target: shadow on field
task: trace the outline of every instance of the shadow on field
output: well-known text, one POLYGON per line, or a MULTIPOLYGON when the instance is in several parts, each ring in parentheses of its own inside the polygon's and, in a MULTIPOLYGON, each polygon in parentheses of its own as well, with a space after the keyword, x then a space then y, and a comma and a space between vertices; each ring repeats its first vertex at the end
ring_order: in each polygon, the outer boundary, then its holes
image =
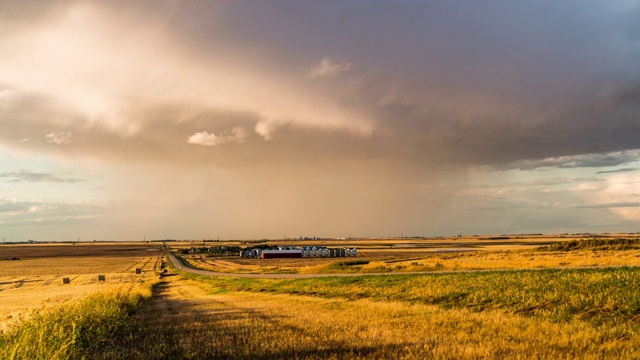
POLYGON ((277 359, 341 359, 366 358, 381 359, 394 358, 383 355, 386 354, 403 354, 409 344, 404 344, 384 345, 372 347, 354 347, 344 343, 339 343, 332 347, 328 347, 282 351, 278 351, 249 355, 245 357, 238 357, 238 358, 262 360, 277 359))
POLYGON ((154 288, 153 298, 142 306, 127 328, 106 344, 94 355, 96 359, 270 359, 290 358, 305 359, 377 357, 373 354, 397 353, 408 344, 376 347, 355 347, 343 341, 331 341, 327 339, 320 339, 314 334, 303 328, 286 323, 287 315, 270 313, 258 306, 250 309, 234 307, 233 304, 220 302, 208 297, 202 298, 194 298, 180 287, 179 283, 166 281, 159 284, 154 288))

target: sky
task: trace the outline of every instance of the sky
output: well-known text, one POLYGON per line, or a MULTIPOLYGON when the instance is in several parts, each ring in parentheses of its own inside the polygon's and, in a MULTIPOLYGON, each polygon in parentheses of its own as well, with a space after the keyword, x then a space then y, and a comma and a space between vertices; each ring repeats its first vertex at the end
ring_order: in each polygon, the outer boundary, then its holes
POLYGON ((0 236, 8 241, 40 240, 253 239, 308 236, 329 237, 436 236, 440 235, 640 231, 640 1, 573 0, 433 1, 125 1, 0 1, 0 236))

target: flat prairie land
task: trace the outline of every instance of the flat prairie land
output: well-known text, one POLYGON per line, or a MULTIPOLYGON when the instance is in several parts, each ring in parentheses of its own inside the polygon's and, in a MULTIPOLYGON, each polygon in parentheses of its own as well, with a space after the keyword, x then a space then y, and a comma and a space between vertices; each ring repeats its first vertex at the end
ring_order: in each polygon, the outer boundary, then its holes
POLYGON ((171 276, 157 277, 165 259, 143 246, 111 256, 112 250, 76 255, 44 256, 0 261, 0 315, 6 329, 21 329, 32 338, 0 330, 0 356, 14 357, 11 352, 2 352, 2 343, 18 350, 44 334, 31 331, 45 324, 59 330, 56 312, 40 318, 38 309, 65 305, 67 337, 62 341, 33 346, 35 358, 67 358, 71 356, 101 359, 219 358, 230 359, 472 359, 484 358, 543 359, 640 359, 640 251, 640 239, 618 238, 529 242, 537 244, 506 250, 500 244, 473 252, 415 251, 402 247, 387 249, 361 248, 357 258, 241 259, 185 255, 185 259, 195 266, 234 273, 262 273, 268 278, 196 275, 171 268, 171 276), (151 292, 128 299, 120 294, 135 293, 138 285, 156 283, 151 292), (294 278, 272 278, 279 273, 290 273, 294 278), (97 274, 106 274, 107 282, 97 282, 97 274), (54 349, 46 355, 37 355, 42 348, 54 349), (83 318, 81 331, 76 328, 76 318, 83 318), (69 277, 72 284, 62 285, 62 277, 69 277), (33 309, 37 322, 30 322, 29 315, 33 309), (135 268, 143 268, 143 274, 135 276, 135 268), (95 316, 102 316, 96 329, 95 316), (112 293, 95 299, 90 296, 112 293))
POLYGON ((51 257, 55 258, 64 257, 72 257, 76 256, 81 257, 99 256, 118 257, 129 257, 150 256, 150 254, 157 254, 162 250, 162 246, 158 244, 130 243, 99 243, 95 244, 91 243, 82 243, 79 245, 64 243, 59 244, 31 244, 27 245, 21 244, 10 244, 0 245, 0 259, 10 259, 16 257, 22 259, 42 258, 51 257))
POLYGON ((401 275, 291 280, 242 279, 193 276, 171 278, 156 287, 154 297, 134 316, 130 329, 96 356, 103 359, 189 358, 262 359, 389 359, 566 358, 601 359, 640 358, 636 349, 640 347, 638 289, 640 271, 630 269, 531 271, 419 275, 401 275))
POLYGON ((290 259, 215 258, 202 255, 185 255, 181 257, 194 267, 223 273, 274 273, 297 274, 384 273, 431 272, 477 270, 561 268, 620 266, 640 266, 640 249, 617 250, 561 251, 542 251, 529 249, 527 250, 487 250, 472 252, 415 252, 411 253, 399 252, 388 252, 371 256, 368 250, 360 250, 357 257, 334 258, 321 258, 317 257, 290 259))
POLYGON ((158 249, 148 250, 149 246, 105 245, 65 245, 10 245, 0 246, 0 258, 4 259, 19 258, 19 260, 0 260, 0 331, 18 323, 33 310, 53 307, 79 299, 96 292, 107 291, 157 277, 163 261, 162 254, 158 249), (105 275, 105 282, 98 281, 98 275, 105 275), (135 275, 136 268, 141 268, 142 274, 135 275), (63 284, 63 278, 69 278, 70 284, 63 284))
MULTIPOLYGON (((536 268, 618 266, 640 266, 640 236, 636 234, 577 234, 573 235, 470 236, 447 238, 421 238, 361 239, 299 240, 244 242, 242 248, 263 245, 304 246, 323 246, 331 248, 358 248, 358 257, 331 258, 327 257, 305 257, 298 259, 267 259, 241 258, 236 256, 216 257, 204 254, 182 255, 183 260, 194 267, 222 273, 299 274, 364 273, 447 271, 536 268), (593 240, 614 242, 622 240, 636 242, 633 246, 622 247, 609 246, 591 248, 587 251, 573 252, 540 250, 546 247, 552 249, 559 244, 567 244, 575 242, 588 242, 593 240)), ((190 247, 181 242, 179 248, 172 244, 171 248, 178 251, 194 247, 222 246, 227 245, 238 246, 237 242, 213 242, 203 243, 193 242, 190 247)))

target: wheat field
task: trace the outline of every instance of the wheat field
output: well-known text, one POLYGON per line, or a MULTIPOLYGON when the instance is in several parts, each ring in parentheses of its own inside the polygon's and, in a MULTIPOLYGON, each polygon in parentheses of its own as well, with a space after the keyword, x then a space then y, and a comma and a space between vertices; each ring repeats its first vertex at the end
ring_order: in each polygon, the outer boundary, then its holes
POLYGON ((241 291, 199 278, 173 279, 162 283, 156 290, 156 296, 135 315, 131 329, 98 356, 104 359, 190 358, 259 359, 486 359, 502 358, 525 359, 535 358, 546 359, 572 358, 591 359, 631 359, 640 357, 636 350, 640 345, 637 326, 624 321, 618 324, 605 322, 598 324, 576 318, 555 321, 543 316, 531 316, 501 309, 478 309, 426 304, 414 301, 394 300, 380 300, 373 297, 348 298, 348 290, 344 296, 328 297, 322 294, 306 295, 255 290, 241 291), (145 329, 156 329, 153 333, 145 329))
POLYGON ((71 358, 111 359, 221 358, 228 359, 485 359, 502 358, 525 359, 640 359, 640 273, 638 249, 585 249, 559 252, 557 248, 434 254, 410 257, 406 255, 349 259, 284 259, 272 262, 248 259, 212 261, 198 256, 189 257, 195 266, 206 262, 233 272, 337 272, 359 272, 364 276, 293 279, 258 279, 193 275, 171 268, 169 276, 159 277, 166 260, 141 248, 137 252, 119 251, 117 257, 110 251, 60 256, 46 256, 0 261, 0 321, 0 358, 66 359, 71 358), (97 280, 98 273, 106 277, 105 283, 97 280), (413 269, 427 273, 405 274, 413 269), (70 278, 70 284, 61 284, 64 277, 70 278), (382 272, 386 275, 366 275, 370 272, 382 272), (135 274, 135 268, 142 268, 142 274, 135 274))
POLYGON ((157 256, 120 256, 116 257, 102 256, 89 256, 55 257, 43 257, 23 258, 11 261, 0 261, 0 330, 5 330, 19 322, 33 310, 55 306, 80 299, 96 292, 108 291, 137 282, 156 278, 161 266, 162 258, 157 256), (105 282, 98 281, 98 275, 105 275, 105 282), (69 278, 70 284, 63 284, 63 278, 69 278), (140 268, 143 274, 135 274, 136 268, 140 268))

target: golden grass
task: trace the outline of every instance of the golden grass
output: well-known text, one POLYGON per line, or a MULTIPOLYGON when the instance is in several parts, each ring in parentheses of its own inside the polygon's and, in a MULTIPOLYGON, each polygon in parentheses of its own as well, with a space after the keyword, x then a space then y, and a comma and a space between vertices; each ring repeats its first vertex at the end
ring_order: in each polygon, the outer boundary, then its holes
POLYGON ((270 259, 212 258, 201 255, 182 256, 192 266, 211 271, 231 273, 288 273, 311 274, 343 273, 410 272, 474 270, 562 268, 605 266, 640 266, 640 250, 616 250, 557 252, 546 252, 533 250, 487 251, 452 253, 416 252, 395 254, 371 255, 369 250, 362 250, 357 257, 333 258, 270 259))
MULTIPOLYGON (((434 255, 422 258, 406 259, 395 259, 384 261, 372 261, 368 264, 360 267, 359 271, 366 272, 385 272, 389 271, 398 272, 445 271, 507 269, 588 267, 595 266, 640 266, 640 250, 610 251, 558 252, 546 253, 530 250, 522 251, 499 251, 468 253, 454 253, 434 255)), ((326 272, 326 267, 308 268, 302 272, 326 272)))
POLYGON ((639 359, 640 336, 626 324, 595 325, 578 320, 555 322, 542 318, 521 316, 499 310, 472 311, 462 308, 444 308, 438 306, 389 301, 356 300, 243 292, 221 292, 215 287, 192 281, 171 281, 162 285, 156 298, 144 306, 136 316, 136 325, 115 344, 96 356, 100 358, 185 358, 265 359, 284 358, 310 359, 365 358, 392 359, 475 359, 479 358, 544 359, 574 358, 589 359, 639 359))
POLYGON ((0 332, 0 359, 79 359, 92 358, 94 352, 125 328, 131 315, 143 300, 148 299, 151 295, 151 287, 155 281, 136 280, 131 282, 112 285, 75 301, 59 303, 33 311, 18 324, 0 332))
POLYGON ((158 257, 102 257, 64 257, 58 258, 52 257, 28 259, 13 261, 0 261, 0 319, 0 330, 5 330, 19 322, 27 314, 35 309, 40 309, 75 301, 92 293, 117 289, 123 286, 128 286, 141 280, 149 280, 157 277, 162 259, 158 257), (98 274, 106 276, 106 282, 98 282, 98 274), (63 284, 63 277, 70 278, 70 284, 63 284), (141 268, 143 273, 138 275, 134 274, 136 268, 141 268))

